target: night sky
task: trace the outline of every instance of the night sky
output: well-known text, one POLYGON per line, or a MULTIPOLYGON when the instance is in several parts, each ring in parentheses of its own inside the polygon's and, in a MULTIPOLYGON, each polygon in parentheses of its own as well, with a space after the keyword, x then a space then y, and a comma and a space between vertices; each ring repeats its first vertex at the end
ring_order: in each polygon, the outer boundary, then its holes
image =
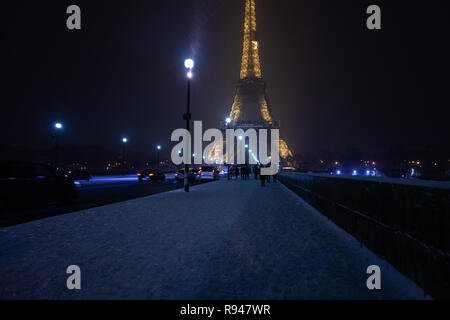
MULTIPOLYGON (((0 125, 0 144, 23 145, 36 148, 51 147, 51 126, 56 120, 64 122, 63 144, 75 146, 97 145, 116 150, 120 145, 122 136, 128 136, 131 150, 146 152, 161 143, 168 155, 171 131, 184 125, 182 114, 185 109, 186 84, 183 60, 191 55, 197 62, 192 87, 192 111, 194 120, 203 120, 205 129, 217 126, 229 113, 234 95, 234 84, 239 77, 243 30, 244 0, 136 1, 61 0, 57 1, 12 1, 2 5, 1 29, 2 37, 2 95, 0 125), (69 31, 66 27, 66 8, 71 4, 80 5, 82 12, 82 31, 69 31)), ((355 147, 364 150, 385 149, 398 144, 408 147, 418 147, 433 144, 450 143, 449 124, 449 85, 448 14, 443 1, 414 2, 410 1, 257 0, 257 19, 263 77, 266 81, 275 119, 281 120, 281 134, 296 154, 355 147), (366 27, 366 7, 377 3, 382 9, 382 31, 369 31, 366 27)))

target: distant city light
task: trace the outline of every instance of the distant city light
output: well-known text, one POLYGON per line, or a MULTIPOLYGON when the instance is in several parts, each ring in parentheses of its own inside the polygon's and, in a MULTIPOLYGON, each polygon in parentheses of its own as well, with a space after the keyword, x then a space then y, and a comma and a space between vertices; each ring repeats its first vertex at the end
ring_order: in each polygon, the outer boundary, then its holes
POLYGON ((159 144, 157 147, 157 150, 161 150, 162 148, 159 144))
POLYGON ((63 125, 62 124, 58 122, 59 123, 57 123, 54 125, 56 129, 62 129, 63 125))
POLYGON ((368 169, 366 172, 366 175, 370 175, 370 171, 368 169))
POLYGON ((355 175, 353 176, 357 175, 357 171, 355 170, 354 169, 352 175, 355 175))
POLYGON ((124 138, 122 139, 123 143, 127 143, 128 141, 128 139, 126 138, 124 138))
POLYGON ((341 171, 339 170, 336 171, 337 175, 341 175, 341 171))

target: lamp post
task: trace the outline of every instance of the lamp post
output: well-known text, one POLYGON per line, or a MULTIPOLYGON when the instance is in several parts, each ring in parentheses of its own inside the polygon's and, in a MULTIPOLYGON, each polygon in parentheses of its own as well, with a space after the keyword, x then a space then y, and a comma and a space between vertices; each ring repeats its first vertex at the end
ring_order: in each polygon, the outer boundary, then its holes
POLYGON ((125 163, 126 145, 128 141, 129 140, 125 137, 123 138, 122 139, 122 166, 123 174, 127 173, 125 171, 125 163))
POLYGON ((58 164, 59 146, 59 133, 62 129, 63 127, 62 123, 58 122, 54 124, 54 131, 53 138, 55 139, 55 143, 54 160, 54 167, 56 171, 58 168, 58 164))
MULTIPOLYGON (((229 159, 228 158, 226 163, 225 163, 227 167, 227 177, 229 181, 231 178, 231 174, 230 169, 231 169, 229 161, 231 160, 229 159)), ((232 122, 232 118, 230 117, 226 117, 225 120, 226 129, 229 129, 230 125, 232 122)), ((226 136, 226 133, 225 134, 226 136)))
MULTIPOLYGON (((187 71, 186 77, 187 75, 187 112, 183 115, 183 119, 186 120, 186 129, 189 133, 190 129, 190 120, 192 116, 190 112, 190 80, 192 79, 193 75, 192 70, 194 66, 194 61, 191 59, 186 59, 184 63, 184 64, 187 71)), ((189 183, 188 179, 189 175, 189 164, 185 163, 184 185, 184 188, 185 192, 189 192, 189 183)))
POLYGON ((158 171, 160 167, 160 159, 159 154, 161 149, 162 149, 161 145, 159 145, 156 147, 157 151, 157 167, 158 171))

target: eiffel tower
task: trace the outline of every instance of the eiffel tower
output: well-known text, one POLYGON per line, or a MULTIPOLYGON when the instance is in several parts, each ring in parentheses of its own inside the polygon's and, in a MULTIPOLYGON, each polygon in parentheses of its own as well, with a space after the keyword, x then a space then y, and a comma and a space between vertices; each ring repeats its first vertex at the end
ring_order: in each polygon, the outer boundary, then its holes
MULTIPOLYGON (((228 127, 247 129, 251 128, 258 129, 278 129, 280 126, 280 122, 272 118, 270 105, 266 95, 266 84, 262 77, 261 65, 259 55, 259 43, 257 39, 256 22, 256 11, 255 0, 245 0, 244 35, 240 79, 236 84, 236 92, 230 114, 231 123, 226 125, 225 121, 221 123, 222 130, 228 127)), ((280 156, 280 160, 286 164, 291 162, 293 155, 285 141, 280 138, 279 144, 280 156)))

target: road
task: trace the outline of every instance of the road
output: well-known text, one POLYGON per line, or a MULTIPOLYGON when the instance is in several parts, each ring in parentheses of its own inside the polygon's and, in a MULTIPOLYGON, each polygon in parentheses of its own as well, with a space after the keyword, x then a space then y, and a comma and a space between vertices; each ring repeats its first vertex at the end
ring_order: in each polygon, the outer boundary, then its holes
MULTIPOLYGON (((183 184, 173 180, 173 174, 166 174, 166 181, 146 181, 139 183, 135 175, 114 176, 102 177, 93 177, 89 182, 85 181, 76 182, 78 192, 77 199, 71 204, 66 205, 54 204, 38 208, 24 209, 9 212, 0 217, 0 227, 10 226, 40 219, 59 215, 100 206, 155 194, 182 188, 183 184)), ((200 182, 194 183, 199 184, 200 182)))

